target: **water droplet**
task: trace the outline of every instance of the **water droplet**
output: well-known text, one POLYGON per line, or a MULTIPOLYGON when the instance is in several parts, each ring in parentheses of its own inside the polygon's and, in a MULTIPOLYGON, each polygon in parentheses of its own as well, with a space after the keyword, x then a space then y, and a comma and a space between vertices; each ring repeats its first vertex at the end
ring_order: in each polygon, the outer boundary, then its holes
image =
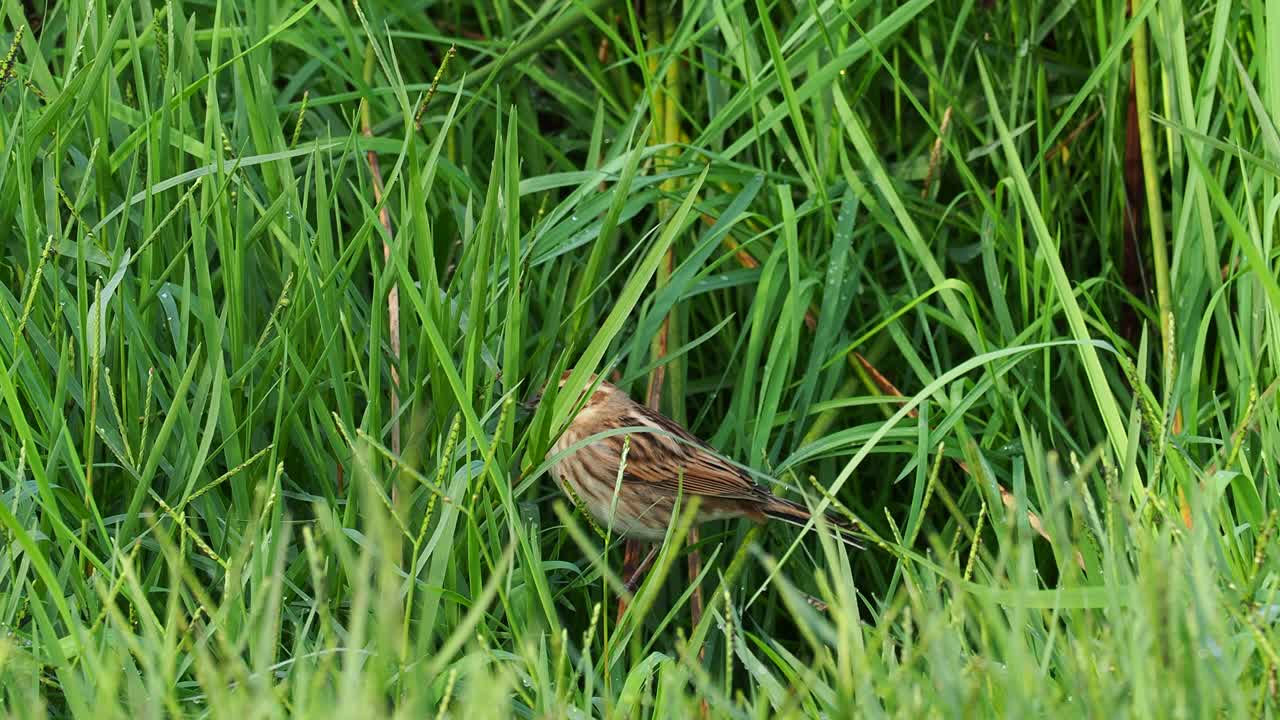
POLYGON ((295 217, 291 211, 286 211, 286 217, 291 220, 295 217))
POLYGON ((571 217, 571 221, 576 221, 578 220, 578 216, 575 214, 574 213, 571 217))

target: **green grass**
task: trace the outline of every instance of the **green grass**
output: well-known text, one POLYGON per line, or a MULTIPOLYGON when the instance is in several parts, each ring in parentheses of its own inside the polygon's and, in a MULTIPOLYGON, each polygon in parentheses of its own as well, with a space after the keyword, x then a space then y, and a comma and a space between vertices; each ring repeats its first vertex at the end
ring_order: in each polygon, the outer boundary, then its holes
POLYGON ((540 0, 531 3, 195 1, 142 4, 73 0, 0 7, 0 117, 0 714, 17 717, 696 717, 702 701, 712 717, 1269 717, 1279 715, 1280 277, 1280 6, 1269 0, 1141 3, 1133 20, 1115 3, 684 0, 658 3, 540 0), (543 457, 573 409, 567 392, 526 418, 516 403, 569 367, 575 389, 608 368, 638 398, 655 368, 664 367, 663 409, 787 495, 859 517, 869 548, 852 552, 815 531, 716 522, 700 534, 706 614, 694 624, 682 524, 620 622, 614 618, 622 543, 599 535, 549 481, 543 457), (1147 48, 1136 97, 1144 113, 1127 136, 1133 48, 1147 48), (396 289, 398 340, 387 316, 396 289), (1127 207, 1141 223, 1127 239, 1127 207))

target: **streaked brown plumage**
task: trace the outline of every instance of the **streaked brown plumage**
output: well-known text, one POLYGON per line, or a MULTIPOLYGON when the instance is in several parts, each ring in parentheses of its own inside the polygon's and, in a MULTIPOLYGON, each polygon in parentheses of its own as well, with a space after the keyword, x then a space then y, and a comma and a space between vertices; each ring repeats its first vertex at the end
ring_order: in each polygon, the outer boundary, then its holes
MULTIPOLYGON (((625 392, 607 382, 602 382, 548 452, 548 460, 595 434, 633 426, 644 430, 600 438, 563 456, 550 469, 562 490, 570 486, 592 516, 616 536, 646 541, 661 540, 665 535, 681 487, 686 499, 696 496, 700 502, 695 524, 721 519, 741 517, 761 522, 772 518, 803 526, 812 516, 804 506, 778 497, 753 481, 749 474, 724 458, 674 421, 632 400, 625 392), (626 435, 631 439, 620 484, 618 472, 626 435)), ((827 521, 837 528, 849 529, 849 522, 830 515, 827 521)), ((561 388, 570 374, 567 370, 559 380, 561 388)))

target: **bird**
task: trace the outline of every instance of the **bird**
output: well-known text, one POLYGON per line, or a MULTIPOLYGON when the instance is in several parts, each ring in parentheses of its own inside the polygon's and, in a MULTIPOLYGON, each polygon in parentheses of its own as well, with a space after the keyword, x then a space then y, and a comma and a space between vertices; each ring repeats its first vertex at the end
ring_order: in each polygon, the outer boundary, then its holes
MULTIPOLYGON (((587 389, 596 388, 546 453, 550 472, 563 493, 578 498, 588 513, 616 537, 653 543, 664 538, 679 498, 683 493, 683 506, 695 497, 699 500, 694 525, 722 519, 745 518, 760 523, 776 520, 804 527, 813 516, 809 509, 796 502, 782 498, 756 482, 747 471, 726 458, 675 421, 632 399, 624 390, 592 374, 587 389), (601 433, 626 428, 633 430, 600 437, 581 446, 573 447, 601 433)), ((855 524, 832 513, 824 516, 845 543, 860 547, 849 535, 855 524)), ((626 584, 630 592, 656 556, 656 545, 626 584)), ((544 394, 540 391, 524 404, 535 408, 544 394)), ((558 381, 561 389, 573 370, 566 370, 558 381)))

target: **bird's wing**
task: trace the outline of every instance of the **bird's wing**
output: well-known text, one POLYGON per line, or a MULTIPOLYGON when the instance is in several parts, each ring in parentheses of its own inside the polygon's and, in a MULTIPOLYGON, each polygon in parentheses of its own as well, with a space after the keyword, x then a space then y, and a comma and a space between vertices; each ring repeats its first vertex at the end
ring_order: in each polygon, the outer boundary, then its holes
POLYGON ((686 493, 726 499, 759 500, 769 493, 754 482, 747 473, 719 455, 701 440, 672 420, 642 405, 634 404, 630 413, 621 420, 624 426, 647 427, 657 431, 630 434, 631 442, 624 471, 624 478, 675 494, 679 489, 686 493))

